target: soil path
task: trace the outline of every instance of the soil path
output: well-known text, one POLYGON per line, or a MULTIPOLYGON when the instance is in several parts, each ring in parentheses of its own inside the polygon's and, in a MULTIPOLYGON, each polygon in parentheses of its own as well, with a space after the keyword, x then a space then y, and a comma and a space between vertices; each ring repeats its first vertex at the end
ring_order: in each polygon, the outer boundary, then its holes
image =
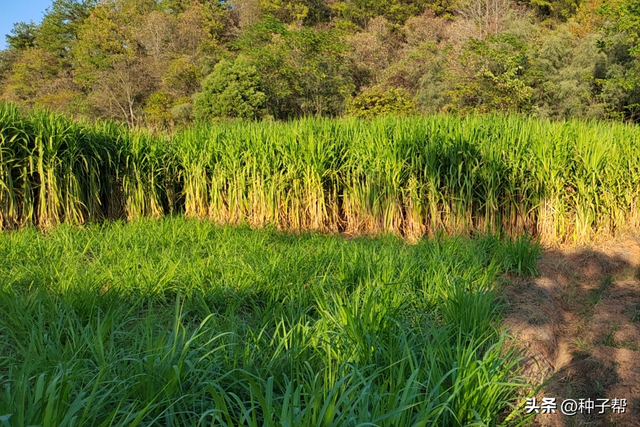
POLYGON ((535 417, 534 426, 597 426, 640 427, 640 238, 590 248, 546 251, 539 263, 540 276, 529 280, 515 279, 506 296, 509 302, 505 323, 528 350, 528 358, 525 364, 525 374, 541 384, 547 382, 536 395, 539 406, 543 397, 554 397, 558 405, 557 414, 540 414, 535 417), (612 404, 614 399, 626 399, 625 413, 615 413, 611 407, 606 407, 603 415, 598 413, 603 408, 597 407, 589 413, 586 409, 573 416, 564 416, 560 410, 560 403, 567 399, 590 399, 596 404, 612 404))

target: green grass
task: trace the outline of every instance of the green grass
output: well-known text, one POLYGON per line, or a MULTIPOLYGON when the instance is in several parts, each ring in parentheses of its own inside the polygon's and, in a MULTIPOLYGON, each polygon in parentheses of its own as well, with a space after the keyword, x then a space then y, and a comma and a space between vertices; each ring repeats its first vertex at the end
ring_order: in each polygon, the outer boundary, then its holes
POLYGON ((525 234, 514 238, 506 238, 502 247, 502 251, 500 255, 504 268, 507 272, 516 274, 522 276, 535 276, 539 273, 537 267, 537 262, 541 254, 541 248, 540 244, 532 239, 531 236, 525 234))
POLYGON ((170 137, 159 137, 110 124, 90 125, 38 110, 22 114, 13 105, 0 104, 0 222, 3 229, 33 224, 46 229, 61 223, 99 222, 104 218, 160 217, 175 212, 228 224, 270 225, 287 230, 345 231, 350 233, 395 234, 417 239, 442 233, 505 233, 515 237, 527 232, 545 244, 582 243, 640 228, 640 127, 625 124, 576 120, 556 122, 507 115, 471 116, 386 117, 373 120, 311 118, 288 122, 199 124, 170 137))
POLYGON ((512 424, 523 415, 512 409, 521 403, 525 385, 518 375, 516 356, 497 327, 500 317, 495 278, 507 268, 503 262, 506 244, 496 239, 438 238, 411 245, 396 237, 347 239, 337 236, 283 234, 274 230, 224 227, 194 220, 170 218, 78 227, 62 226, 44 233, 32 228, 0 234, 0 424, 4 426, 262 426, 445 426, 512 424))
POLYGON ((630 320, 632 322, 640 322, 640 303, 634 303, 631 309, 630 320))

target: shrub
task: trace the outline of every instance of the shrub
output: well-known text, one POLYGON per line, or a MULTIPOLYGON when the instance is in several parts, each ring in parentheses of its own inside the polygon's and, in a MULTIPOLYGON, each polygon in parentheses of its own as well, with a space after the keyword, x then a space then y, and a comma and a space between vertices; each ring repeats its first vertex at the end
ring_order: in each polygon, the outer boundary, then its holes
POLYGON ((206 120, 218 117, 227 118, 239 118, 252 119, 264 116, 266 96, 260 89, 260 80, 257 70, 241 57, 232 62, 224 60, 217 64, 211 74, 206 77, 202 85, 203 91, 196 95, 195 99, 194 112, 197 119, 206 120))
POLYGON ((172 120, 171 108, 174 106, 175 101, 172 96, 164 92, 160 91, 150 96, 145 106, 145 113, 147 113, 147 119, 149 123, 163 127, 167 127, 172 120))
POLYGON ((411 114, 415 109, 415 105, 411 96, 406 90, 399 88, 381 89, 383 88, 374 87, 366 90, 350 101, 348 108, 348 113, 354 116, 367 118, 381 115, 392 114, 411 114))

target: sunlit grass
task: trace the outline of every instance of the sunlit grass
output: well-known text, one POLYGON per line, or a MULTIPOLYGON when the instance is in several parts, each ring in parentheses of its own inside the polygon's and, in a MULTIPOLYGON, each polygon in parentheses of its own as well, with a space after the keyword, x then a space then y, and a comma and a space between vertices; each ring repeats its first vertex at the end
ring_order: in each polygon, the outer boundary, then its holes
POLYGON ((640 225, 640 128, 632 125, 591 121, 554 122, 514 116, 471 116, 388 117, 373 120, 309 118, 285 123, 256 123, 236 122, 196 125, 170 137, 160 137, 110 124, 87 125, 45 112, 19 113, 13 105, 0 105, 0 220, 4 229, 31 224, 47 229, 60 223, 82 223, 110 218, 160 217, 172 212, 228 224, 272 225, 280 229, 403 235, 413 240, 440 233, 506 233, 513 236, 528 232, 546 244, 581 243, 638 229, 640 225))

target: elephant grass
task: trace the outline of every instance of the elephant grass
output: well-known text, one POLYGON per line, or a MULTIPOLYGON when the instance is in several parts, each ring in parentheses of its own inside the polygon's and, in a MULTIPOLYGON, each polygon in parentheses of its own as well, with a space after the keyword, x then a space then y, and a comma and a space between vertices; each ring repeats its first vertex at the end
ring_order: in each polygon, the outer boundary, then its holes
POLYGON ((283 230, 302 231, 345 232, 352 235, 393 233, 414 240, 444 232, 450 234, 499 233, 517 236, 525 232, 537 236, 546 245, 581 244, 634 231, 640 227, 640 130, 636 125, 578 120, 558 122, 508 115, 470 116, 383 117, 371 120, 310 118, 287 122, 230 122, 198 124, 171 136, 157 136, 108 123, 84 124, 48 112, 36 111, 23 114, 8 103, 0 105, 0 223, 4 230, 32 224, 48 229, 62 223, 81 224, 111 218, 155 218, 178 213, 223 224, 271 225, 283 230))

